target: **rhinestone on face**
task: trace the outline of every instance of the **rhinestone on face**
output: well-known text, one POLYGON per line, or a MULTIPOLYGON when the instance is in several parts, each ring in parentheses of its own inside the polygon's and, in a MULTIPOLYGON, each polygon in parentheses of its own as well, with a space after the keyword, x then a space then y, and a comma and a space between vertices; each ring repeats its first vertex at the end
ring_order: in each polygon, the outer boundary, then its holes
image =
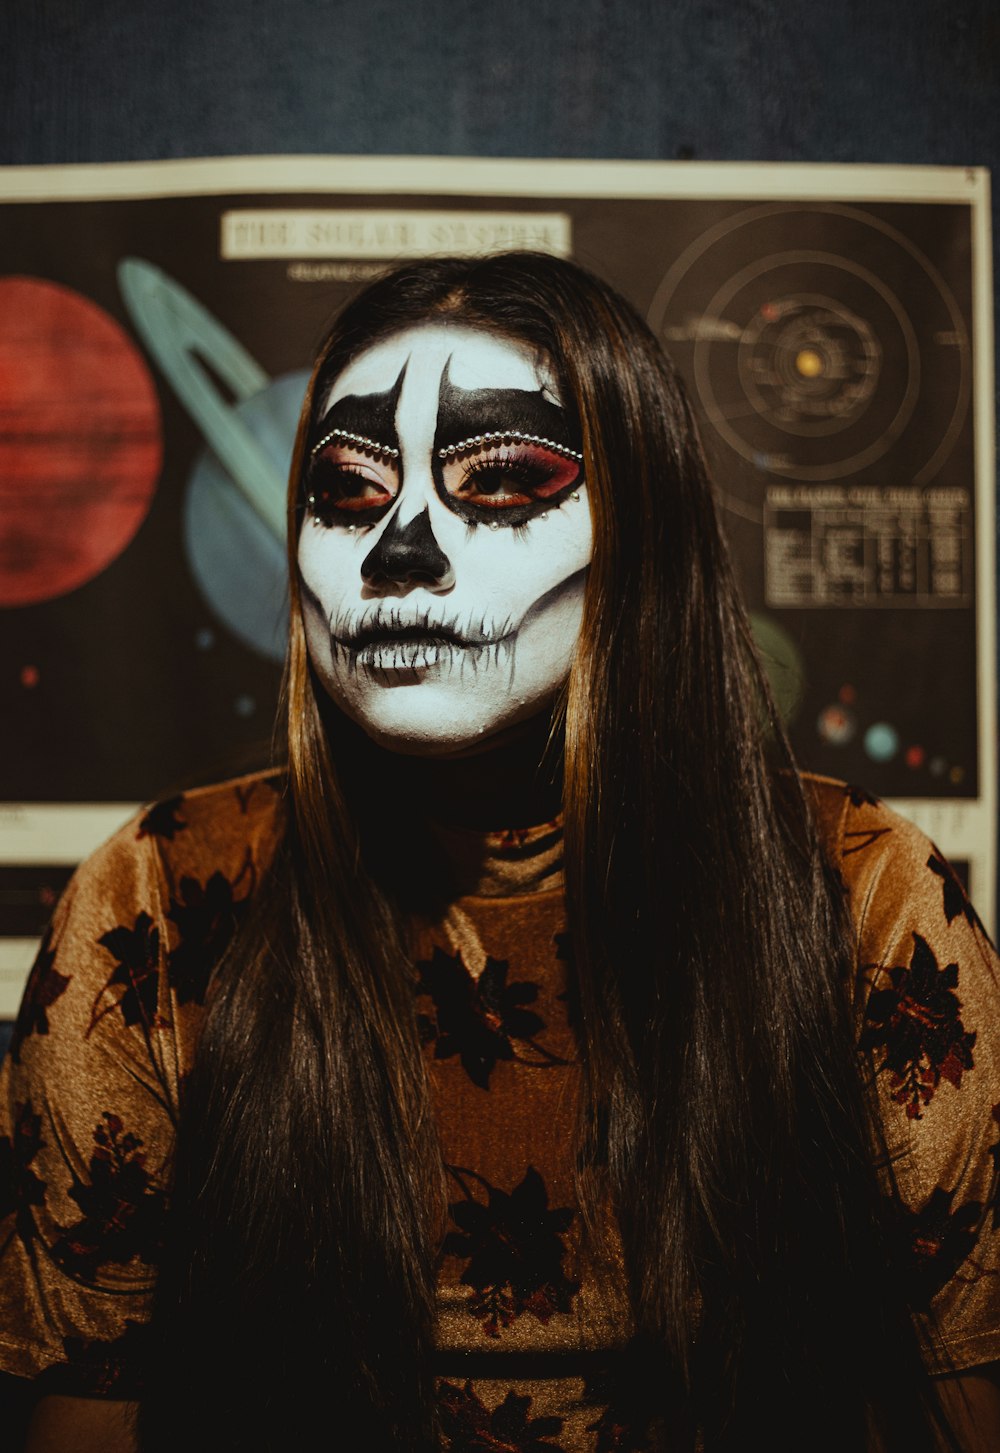
MULTIPOLYGON (((530 434, 518 430, 488 431, 481 435, 471 436, 456 443, 440 448, 437 452, 440 459, 452 458, 495 443, 510 444, 516 442, 532 443, 579 462, 583 460, 583 454, 555 440, 543 436, 530 434)), ((398 457, 399 450, 393 448, 390 453, 393 458, 398 457)))
POLYGON ((339 439, 379 456, 395 459, 399 458, 399 450, 357 433, 340 429, 334 429, 327 434, 314 446, 310 453, 310 457, 315 457, 324 447, 335 439, 339 439))

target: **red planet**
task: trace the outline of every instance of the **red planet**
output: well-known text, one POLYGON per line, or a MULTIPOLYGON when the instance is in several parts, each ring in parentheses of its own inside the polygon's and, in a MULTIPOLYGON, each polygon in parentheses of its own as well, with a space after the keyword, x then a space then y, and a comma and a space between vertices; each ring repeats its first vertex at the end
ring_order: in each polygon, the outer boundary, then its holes
POLYGON ((140 352, 119 324, 87 297, 60 285, 32 277, 0 276, 0 606, 24 606, 61 596, 93 579, 128 546, 149 510, 163 457, 161 415, 153 380, 140 352))

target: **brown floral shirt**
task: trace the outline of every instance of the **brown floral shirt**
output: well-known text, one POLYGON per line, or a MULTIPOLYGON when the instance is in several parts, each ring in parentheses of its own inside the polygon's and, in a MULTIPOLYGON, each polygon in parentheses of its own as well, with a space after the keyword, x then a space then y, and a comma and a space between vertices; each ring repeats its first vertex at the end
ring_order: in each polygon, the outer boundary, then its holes
MULTIPOLYGON (((0 1087, 0 1368, 58 1392, 118 1397, 134 1396, 162 1226, 180 1083, 194 1056, 209 975, 231 938, 274 848, 280 781, 259 774, 166 801, 131 823, 80 868, 56 911, 28 985, 0 1087)), ((632 1446, 601 1376, 602 1357, 628 1340, 629 1312, 614 1278, 597 1281, 582 1258, 571 1163, 577 1071, 567 997, 567 954, 557 826, 484 836, 443 833, 452 860, 466 865, 465 890, 441 918, 418 929, 418 1019, 430 1069, 450 1195, 439 1287, 439 1387, 446 1446, 594 1452, 632 1446)), ((893 1219, 917 1304, 932 1306, 947 1355, 957 1369, 1000 1358, 1000 986, 989 940, 942 857, 916 829, 862 792, 810 778, 821 835, 850 895, 857 930, 860 1042, 873 1058, 898 1185, 893 1219)), ((941 1365, 928 1342, 928 1364, 941 1365)))

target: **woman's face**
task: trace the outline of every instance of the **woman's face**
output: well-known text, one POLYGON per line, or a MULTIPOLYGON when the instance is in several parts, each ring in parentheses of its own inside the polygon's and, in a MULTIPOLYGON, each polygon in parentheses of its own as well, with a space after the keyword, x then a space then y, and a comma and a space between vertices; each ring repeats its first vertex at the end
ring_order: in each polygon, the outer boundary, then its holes
POLYGON ((400 332, 359 355, 316 403, 315 445, 307 462, 307 507, 297 548, 306 636, 312 662, 334 702, 377 742, 396 751, 445 755, 474 746, 550 706, 567 675, 580 628, 584 584, 593 541, 577 441, 545 359, 523 344, 461 325, 425 325, 400 332))

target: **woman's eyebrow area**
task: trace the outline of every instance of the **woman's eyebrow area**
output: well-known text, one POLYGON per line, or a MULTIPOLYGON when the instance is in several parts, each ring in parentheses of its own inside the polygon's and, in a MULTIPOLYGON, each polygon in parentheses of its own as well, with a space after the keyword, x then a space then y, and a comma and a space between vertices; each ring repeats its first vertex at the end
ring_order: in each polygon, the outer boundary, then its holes
POLYGON ((396 412, 406 370, 405 364, 391 388, 380 393, 346 395, 335 402, 314 427, 313 450, 328 435, 336 431, 341 437, 353 435, 360 439, 368 439, 385 446, 399 447, 396 426, 396 412))
POLYGON ((564 409, 544 397, 543 390, 487 389, 464 390, 451 384, 446 369, 441 381, 435 442, 436 448, 456 443, 485 432, 516 432, 531 437, 551 440, 564 446, 575 447, 575 431, 564 409))

